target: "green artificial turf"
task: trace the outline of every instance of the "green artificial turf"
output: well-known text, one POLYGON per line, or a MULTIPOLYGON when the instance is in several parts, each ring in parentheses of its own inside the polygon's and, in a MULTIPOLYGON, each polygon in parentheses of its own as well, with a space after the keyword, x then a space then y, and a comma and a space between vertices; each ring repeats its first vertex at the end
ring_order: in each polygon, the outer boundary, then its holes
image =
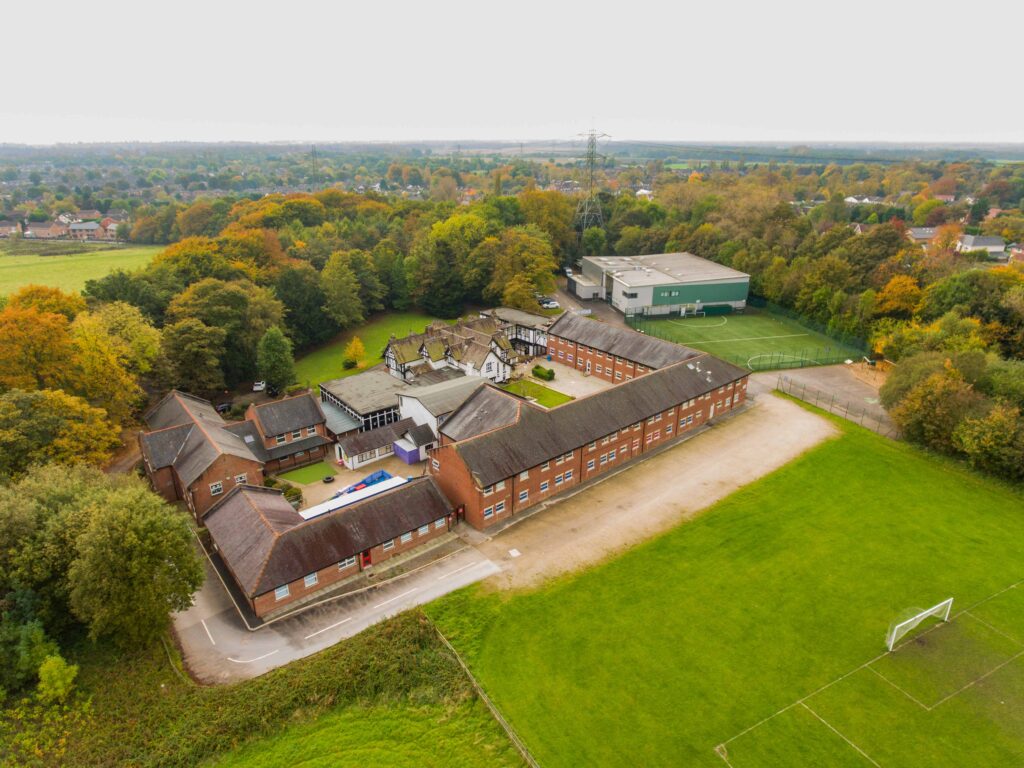
POLYGON ((322 461, 317 463, 306 466, 277 475, 280 478, 293 483, 307 484, 319 482, 326 476, 331 476, 336 475, 338 471, 334 464, 328 461, 322 461))
POLYGON ((738 365, 756 370, 795 367, 805 364, 841 362, 845 359, 859 360, 863 352, 804 326, 797 320, 762 309, 747 308, 744 313, 693 318, 640 319, 638 329, 655 336, 704 351, 738 365))
POLYGON ((872 765, 848 740, 883 766, 1024 765, 1024 656, 1013 657, 1024 647, 1024 587, 1012 589, 931 632, 925 627, 876 670, 863 666, 884 652, 888 625, 914 607, 927 607, 953 595, 955 611, 965 609, 1024 577, 1024 499, 1020 493, 947 462, 845 423, 841 435, 719 503, 695 520, 602 565, 531 591, 503 594, 476 585, 448 596, 426 607, 541 764, 547 767, 588 765, 726 766, 714 747, 725 742, 725 755, 733 767, 872 765), (887 672, 930 705, 998 665, 1005 665, 929 712, 878 676, 887 672), (923 643, 935 653, 913 652, 923 643))
POLYGON ((382 362, 382 354, 392 334, 400 338, 413 333, 422 333, 424 329, 434 318, 417 312, 390 312, 375 316, 363 325, 343 332, 330 342, 305 354, 296 361, 296 380, 315 389, 320 382, 356 374, 382 362), (342 364, 345 347, 357 335, 365 346, 365 355, 360 362, 359 367, 346 370, 342 364))
POLYGON ((572 396, 557 391, 529 379, 521 379, 502 386, 505 390, 522 397, 532 398, 540 405, 547 408, 552 408, 574 400, 572 396))
MULTIPOLYGON (((19 252, 13 256, 6 246, 0 246, 0 295, 9 294, 28 284, 39 284, 57 287, 67 291, 80 291, 88 279, 99 279, 115 269, 132 270, 146 266, 158 252, 162 250, 162 246, 135 246, 67 254, 41 255, 19 252)), ((69 244, 73 249, 78 244, 69 244)))

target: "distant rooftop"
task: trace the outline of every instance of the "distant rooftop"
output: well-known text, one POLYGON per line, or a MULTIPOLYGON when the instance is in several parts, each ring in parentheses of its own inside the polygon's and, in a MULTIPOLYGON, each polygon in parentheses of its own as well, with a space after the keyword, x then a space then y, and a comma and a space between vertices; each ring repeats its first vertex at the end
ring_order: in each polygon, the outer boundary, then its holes
POLYGON ((586 257, 582 260, 593 264, 605 272, 612 272, 618 280, 629 286, 660 285, 668 283, 680 284, 743 279, 750 279, 748 274, 686 252, 638 256, 608 256, 586 257))

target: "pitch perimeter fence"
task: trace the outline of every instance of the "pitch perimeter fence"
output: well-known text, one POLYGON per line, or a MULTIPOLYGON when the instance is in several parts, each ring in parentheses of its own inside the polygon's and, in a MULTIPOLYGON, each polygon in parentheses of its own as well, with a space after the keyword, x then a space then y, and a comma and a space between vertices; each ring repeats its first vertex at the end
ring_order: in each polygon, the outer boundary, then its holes
POLYGON ((784 393, 869 429, 884 437, 898 440, 901 435, 898 429, 890 420, 882 407, 870 412, 862 405, 855 405, 846 399, 837 397, 834 392, 830 393, 808 386, 804 383, 795 381, 786 376, 780 374, 776 384, 776 390, 784 393))

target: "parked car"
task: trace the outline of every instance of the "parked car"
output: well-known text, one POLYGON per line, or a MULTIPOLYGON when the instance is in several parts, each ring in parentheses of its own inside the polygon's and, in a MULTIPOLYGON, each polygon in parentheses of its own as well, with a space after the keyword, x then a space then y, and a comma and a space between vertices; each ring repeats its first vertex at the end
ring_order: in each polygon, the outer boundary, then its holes
POLYGON ((254 382, 252 389, 253 392, 263 392, 266 388, 266 382, 261 380, 254 382))
POLYGON ((568 277, 572 277, 574 273, 573 274, 573 269, 567 266, 564 270, 564 274, 568 277))
POLYGON ((232 403, 228 402, 229 403, 221 403, 216 406, 216 411, 220 414, 224 414, 230 411, 232 407, 232 403))

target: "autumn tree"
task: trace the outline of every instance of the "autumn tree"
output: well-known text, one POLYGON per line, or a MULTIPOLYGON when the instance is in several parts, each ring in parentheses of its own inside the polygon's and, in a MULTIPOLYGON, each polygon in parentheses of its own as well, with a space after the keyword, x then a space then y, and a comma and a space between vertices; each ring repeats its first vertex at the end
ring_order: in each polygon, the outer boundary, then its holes
POLYGON ((121 340, 110 335, 100 319, 85 313, 76 319, 71 328, 72 343, 74 348, 73 372, 68 387, 93 405, 102 408, 114 423, 122 425, 141 400, 143 393, 138 381, 131 371, 130 347, 121 340))
POLYGON ((954 432, 965 419, 979 417, 984 409, 984 398, 954 370, 947 369, 931 375, 912 388, 891 412, 892 417, 908 440, 945 453, 955 452, 954 432))
POLYGON ((51 462, 61 464, 88 464, 99 465, 106 462, 120 443, 118 429, 110 423, 102 409, 93 407, 83 400, 59 390, 22 391, 16 389, 0 394, 0 478, 8 479, 19 476, 31 465, 51 462))
POLYGON ((42 313, 50 313, 64 316, 69 322, 86 309, 86 303, 80 294, 67 293, 55 287, 39 285, 26 285, 9 296, 7 306, 19 309, 33 308, 42 313))
POLYGON ((571 200, 558 192, 530 190, 522 193, 517 197, 526 223, 535 225, 548 235, 555 258, 562 264, 568 264, 571 260, 575 243, 575 232, 573 228, 574 207, 571 200))
POLYGON ((20 388, 29 389, 61 388, 70 376, 69 362, 74 356, 75 351, 72 344, 67 320, 64 315, 38 311, 35 307, 22 308, 9 306, 0 313, 0 389, 20 388))
POLYGON ((220 359, 227 333, 224 329, 210 326, 195 318, 186 318, 164 328, 161 335, 161 348, 165 362, 162 377, 169 387, 186 389, 192 392, 209 393, 223 388, 225 383, 220 359))
POLYGON ((295 382, 296 376, 291 342, 277 326, 272 326, 265 333, 258 344, 257 355, 257 365, 260 378, 266 381, 268 385, 276 389, 281 390, 295 382))
POLYGON ((996 403, 983 417, 966 417, 953 431, 953 445, 964 453, 972 466, 999 476, 1013 480, 1024 480, 1024 424, 1019 407, 1004 403, 996 403))
POLYGON ((358 336, 354 336, 346 346, 343 355, 343 364, 345 368, 353 368, 357 367, 366 355, 365 347, 362 341, 358 336))
POLYGON ((359 324, 365 319, 365 311, 359 296, 360 286, 344 254, 337 252, 329 258, 321 274, 321 287, 326 300, 322 310, 340 327, 344 328, 359 324))
POLYGON ((901 274, 891 278, 877 295, 875 310, 875 314, 907 318, 912 316, 921 298, 922 292, 915 279, 901 274))
POLYGON ((493 267, 491 279, 484 291, 484 298, 493 302, 503 302, 508 288, 515 278, 519 278, 518 283, 508 295, 517 302, 515 306, 526 309, 535 305, 532 294, 536 292, 548 293, 555 289, 553 273, 557 266, 547 236, 533 226, 504 230, 499 238, 491 238, 479 247, 490 250, 493 267), (530 294, 530 302, 524 301, 524 291, 530 294))

